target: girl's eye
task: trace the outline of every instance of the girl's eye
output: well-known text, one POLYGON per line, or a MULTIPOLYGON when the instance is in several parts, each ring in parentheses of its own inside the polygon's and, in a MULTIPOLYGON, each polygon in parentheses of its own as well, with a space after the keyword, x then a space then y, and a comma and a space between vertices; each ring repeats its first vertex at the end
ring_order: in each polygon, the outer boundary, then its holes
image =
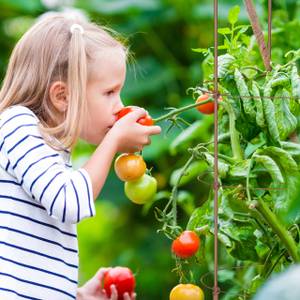
POLYGON ((114 94, 114 90, 111 90, 107 92, 106 93, 107 96, 112 96, 110 95, 114 94))

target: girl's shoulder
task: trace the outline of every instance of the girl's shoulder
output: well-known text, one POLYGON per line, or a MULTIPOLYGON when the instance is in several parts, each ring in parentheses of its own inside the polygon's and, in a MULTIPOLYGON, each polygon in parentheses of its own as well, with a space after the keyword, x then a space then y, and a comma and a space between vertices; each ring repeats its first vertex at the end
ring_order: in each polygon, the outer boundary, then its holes
POLYGON ((27 121, 29 117, 30 118, 32 122, 37 123, 39 122, 39 120, 32 110, 25 106, 21 105, 13 105, 3 110, 0 114, 0 129, 7 123, 13 120, 14 119, 19 121, 17 122, 23 121, 21 120, 27 121))

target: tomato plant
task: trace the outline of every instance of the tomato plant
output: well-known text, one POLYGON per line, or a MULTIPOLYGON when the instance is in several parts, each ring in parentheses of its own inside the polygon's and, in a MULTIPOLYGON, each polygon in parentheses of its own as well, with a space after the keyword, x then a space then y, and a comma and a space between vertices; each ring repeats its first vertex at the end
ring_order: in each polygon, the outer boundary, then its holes
POLYGON ((173 288, 170 294, 170 300, 204 300, 204 294, 201 288, 195 285, 191 284, 179 284, 173 288))
POLYGON ((146 169, 146 164, 143 159, 142 156, 134 154, 122 154, 116 158, 114 165, 114 168, 117 175, 122 181, 129 181, 136 180, 142 176, 145 173, 146 169))
POLYGON ((142 177, 134 181, 125 182, 125 193, 128 198, 133 202, 137 204, 144 204, 152 200, 157 190, 157 182, 155 178, 145 173, 142 177))
POLYGON ((200 244, 200 240, 198 236, 195 232, 187 230, 183 232, 182 232, 179 237, 176 238, 172 243, 172 252, 177 256, 181 258, 188 258, 192 256, 198 251, 200 244))
MULTIPOLYGON (((171 191, 161 191, 168 200, 163 208, 155 207, 155 216, 162 225, 160 231, 173 241, 172 250, 175 255, 176 270, 181 282, 188 277, 193 262, 198 263, 196 256, 188 261, 176 259, 193 256, 194 250, 182 251, 178 234, 184 229, 194 231, 201 237, 201 250, 204 258, 207 250, 211 250, 211 242, 214 235, 214 193, 211 174, 216 175, 218 183, 218 239, 223 248, 231 256, 230 261, 223 260, 233 268, 243 266, 242 274, 233 274, 230 282, 233 286, 231 299, 236 299, 242 294, 251 297, 259 286, 273 273, 281 270, 290 264, 300 262, 299 223, 300 211, 294 212, 287 222, 286 217, 298 184, 300 156, 299 134, 300 122, 300 79, 297 61, 300 57, 300 51, 290 51, 285 57, 287 62, 280 64, 272 61, 271 70, 265 71, 259 65, 252 65, 257 59, 250 42, 247 25, 237 25, 239 10, 237 6, 229 11, 229 27, 222 28, 218 31, 224 35, 224 44, 219 48, 225 50, 218 58, 218 92, 221 96, 218 107, 218 163, 216 171, 214 155, 215 145, 212 136, 200 141, 204 128, 209 128, 206 116, 188 126, 175 138, 170 146, 174 155, 178 155, 178 163, 170 177, 171 191), (198 208, 194 196, 182 187, 193 180, 198 180, 200 184, 210 187, 205 199, 200 199, 198 208), (189 217, 186 225, 178 223, 178 205, 189 217), (187 207, 179 197, 184 193, 192 204, 187 207), (250 267, 252 271, 251 278, 245 275, 250 267), (244 286, 235 287, 240 279, 244 286)), ((214 56, 210 48, 197 51, 206 55, 203 64, 203 85, 192 88, 195 103, 176 109, 170 107, 170 112, 156 119, 155 123, 165 120, 171 121, 170 127, 184 124, 178 115, 189 109, 196 108, 205 114, 213 114, 214 103, 208 99, 214 97, 212 85, 214 77, 214 56)))
MULTIPOLYGON (((137 120, 138 123, 145 126, 151 126, 155 123, 154 122, 150 115, 145 115, 147 116, 141 118, 137 120)), ((124 107, 118 112, 117 116, 117 120, 118 120, 134 110, 134 107, 124 107)))
POLYGON ((106 292, 109 298, 111 295, 111 291, 110 287, 111 285, 115 285, 118 293, 118 300, 123 300, 123 294, 127 292, 130 296, 134 291, 135 287, 135 280, 134 276, 129 268, 123 267, 115 267, 106 272, 104 279, 103 285, 106 292))

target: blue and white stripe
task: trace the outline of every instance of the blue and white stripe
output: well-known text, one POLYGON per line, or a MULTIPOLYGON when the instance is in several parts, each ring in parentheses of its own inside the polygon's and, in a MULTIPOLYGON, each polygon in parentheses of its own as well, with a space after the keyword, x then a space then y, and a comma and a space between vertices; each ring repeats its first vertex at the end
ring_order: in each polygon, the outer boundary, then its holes
POLYGON ((91 181, 89 175, 84 169, 74 170, 70 162, 70 153, 66 151, 60 152, 53 149, 44 141, 40 133, 37 118, 31 110, 23 106, 18 105, 6 109, 0 116, 0 299, 53 299, 60 300, 76 298, 78 270, 78 253, 76 224, 85 218, 93 216, 95 212, 91 181))

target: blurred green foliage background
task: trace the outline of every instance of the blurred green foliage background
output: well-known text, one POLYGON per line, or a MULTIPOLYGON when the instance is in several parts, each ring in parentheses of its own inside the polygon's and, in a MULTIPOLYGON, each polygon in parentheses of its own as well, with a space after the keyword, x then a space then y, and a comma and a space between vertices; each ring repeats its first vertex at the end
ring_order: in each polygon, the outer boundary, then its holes
MULTIPOLYGON (((213 0, 207 0, 25 0, 0 0, 0 33, 1 41, 0 64, 0 74, 3 79, 10 54, 14 45, 21 36, 33 23, 38 16, 50 10, 68 10, 72 13, 82 13, 95 22, 109 26, 117 31, 127 39, 136 62, 128 65, 126 85, 122 94, 125 106, 132 104, 145 107, 154 118, 165 113, 164 107, 178 107, 195 101, 185 91, 190 87, 194 87, 202 82, 201 64, 204 58, 201 54, 192 51, 192 48, 204 48, 213 46, 213 0)), ((130 267, 136 275, 138 299, 148 300, 159 299, 167 299, 171 288, 179 282, 175 273, 171 272, 175 265, 170 252, 170 242, 163 235, 156 232, 160 224, 154 219, 153 206, 147 209, 133 204, 126 199, 123 190, 123 183, 117 179, 112 168, 105 186, 96 202, 97 212, 96 217, 83 221, 78 227, 80 254, 80 285, 90 278, 100 266, 109 266, 122 265, 130 267)), ((280 62, 286 51, 300 48, 300 19, 299 0, 273 0, 273 12, 272 59, 280 62)), ((153 168, 152 173, 158 180, 160 190, 170 190, 169 186, 170 174, 177 168, 181 167, 186 158, 187 151, 171 152, 169 146, 181 130, 175 129, 166 135, 166 130, 158 137, 153 137, 151 145, 145 148, 143 155, 149 168, 153 168)), ((200 205, 208 193, 208 187, 195 180, 183 187, 193 197, 191 206, 183 205, 179 213, 180 222, 184 227, 191 209, 200 205)), ((236 4, 241 6, 240 23, 249 23, 246 11, 242 0, 221 0, 219 4, 219 27, 225 27, 229 9, 236 4)), ((73 155, 73 167, 80 167, 95 148, 80 141, 73 155)), ((206 256, 207 261, 195 267, 196 281, 201 287, 199 277, 207 273, 213 260, 212 248, 211 253, 206 256)), ((255 1, 263 29, 267 31, 267 0, 255 1)), ((208 141, 212 134, 212 115, 205 120, 206 125, 198 137, 199 141, 208 141)), ((202 117, 194 110, 184 114, 185 119, 192 123, 202 117)), ((211 291, 206 289, 207 296, 211 298, 211 291)), ((165 130, 168 124, 160 124, 165 130)), ((159 200, 156 205, 161 205, 159 200)))

